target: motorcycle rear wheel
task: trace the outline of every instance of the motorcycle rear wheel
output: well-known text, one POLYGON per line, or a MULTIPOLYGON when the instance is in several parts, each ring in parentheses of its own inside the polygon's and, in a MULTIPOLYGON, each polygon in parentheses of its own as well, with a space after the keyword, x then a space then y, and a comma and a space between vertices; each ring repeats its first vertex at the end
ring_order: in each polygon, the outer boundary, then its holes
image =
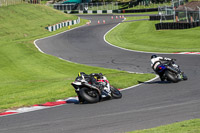
POLYGON ((118 99, 122 98, 122 96, 121 92, 117 89, 111 86, 110 88, 111 92, 111 96, 116 99, 118 99))
POLYGON ((179 80, 177 74, 176 74, 172 72, 167 70, 166 72, 165 70, 165 74, 166 76, 168 81, 170 81, 174 83, 177 83, 179 80))
POLYGON ((86 87, 82 87, 84 88, 81 88, 79 93, 83 100, 84 99, 86 102, 91 103, 96 103, 100 101, 100 97, 98 92, 96 90, 92 90, 86 87))

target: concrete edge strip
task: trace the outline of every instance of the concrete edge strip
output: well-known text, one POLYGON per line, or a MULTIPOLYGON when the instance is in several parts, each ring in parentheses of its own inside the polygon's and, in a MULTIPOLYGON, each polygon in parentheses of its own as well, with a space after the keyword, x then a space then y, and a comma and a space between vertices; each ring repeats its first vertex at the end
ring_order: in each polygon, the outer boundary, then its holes
POLYGON ((200 52, 176 52, 173 54, 181 54, 194 55, 200 55, 200 52))
POLYGON ((9 110, 5 112, 0 113, 0 117, 11 115, 23 113, 28 112, 39 110, 44 109, 55 107, 60 106, 64 104, 71 103, 78 103, 78 97, 68 97, 70 98, 59 100, 58 100, 55 102, 47 102, 43 104, 34 105, 30 107, 25 107, 19 108, 15 110, 9 110))

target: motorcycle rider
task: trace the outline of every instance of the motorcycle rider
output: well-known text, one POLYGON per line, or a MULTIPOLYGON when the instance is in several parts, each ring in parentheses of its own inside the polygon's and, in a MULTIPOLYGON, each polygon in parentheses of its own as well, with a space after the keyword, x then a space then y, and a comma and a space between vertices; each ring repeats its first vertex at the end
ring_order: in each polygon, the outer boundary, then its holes
POLYGON ((166 61, 171 61, 172 59, 165 57, 158 56, 155 54, 154 53, 151 57, 151 66, 154 71, 158 74, 162 82, 163 80, 164 82, 163 73, 159 73, 159 67, 160 65, 164 64, 163 61, 168 62, 166 61))
POLYGON ((82 78, 83 75, 86 81, 91 83, 93 85, 101 90, 105 89, 104 88, 101 83, 100 85, 99 82, 96 81, 101 78, 102 75, 103 77, 102 73, 92 73, 89 75, 88 75, 83 72, 79 72, 77 79, 78 78, 82 78))

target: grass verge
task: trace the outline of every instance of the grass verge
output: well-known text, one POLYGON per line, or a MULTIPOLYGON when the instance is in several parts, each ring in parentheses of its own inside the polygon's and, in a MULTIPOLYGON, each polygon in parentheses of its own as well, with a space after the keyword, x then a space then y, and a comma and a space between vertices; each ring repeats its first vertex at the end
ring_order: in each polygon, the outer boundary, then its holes
POLYGON ((173 52, 199 52, 200 50, 200 46, 199 44, 200 40, 199 36, 200 32, 200 27, 182 30, 156 30, 155 28, 155 24, 160 22, 158 21, 150 21, 146 21, 132 22, 128 22, 120 24, 120 25, 111 31, 106 35, 106 39, 108 42, 117 46, 129 49, 141 51, 156 52, 170 53, 173 52))
POLYGON ((200 119, 192 119, 194 120, 190 120, 179 122, 172 124, 162 126, 150 129, 140 130, 129 132, 130 133, 200 133, 200 119))
MULTIPOLYGON (((76 95, 70 83, 76 78, 78 72, 83 71, 87 73, 97 72, 101 72, 107 76, 113 86, 119 88, 123 88, 137 84, 137 80, 145 81, 155 77, 151 74, 131 74, 121 71, 88 66, 84 65, 80 65, 61 60, 53 56, 40 53, 33 44, 33 40, 51 35, 68 30, 67 27, 53 32, 50 32, 45 29, 46 26, 55 24, 67 20, 77 19, 77 16, 69 15, 43 5, 23 4, 18 5, 13 5, 0 8, 0 48, 0 82, 0 112, 4 111, 8 109, 31 105, 35 104, 39 104, 65 98, 76 95)), ((73 28, 84 24, 88 21, 81 19, 81 23, 70 27, 73 28)))

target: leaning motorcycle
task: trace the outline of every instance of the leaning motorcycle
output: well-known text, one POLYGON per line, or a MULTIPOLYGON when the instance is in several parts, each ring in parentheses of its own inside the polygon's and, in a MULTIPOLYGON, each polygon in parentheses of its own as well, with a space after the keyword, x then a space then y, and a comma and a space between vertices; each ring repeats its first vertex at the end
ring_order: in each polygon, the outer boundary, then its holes
POLYGON ((77 77, 74 82, 71 83, 71 84, 74 88, 76 93, 77 93, 79 100, 80 103, 85 103, 83 102, 92 103, 96 103, 101 101, 102 99, 107 98, 113 98, 118 99, 122 97, 122 95, 120 91, 112 86, 110 84, 106 77, 103 74, 97 81, 99 85, 98 86, 94 85, 92 85, 92 83, 88 81, 86 76, 82 75, 81 77, 77 77), (102 87, 97 87, 100 86, 102 87))
POLYGON ((159 75, 163 75, 159 78, 161 78, 161 81, 165 81, 166 80, 171 82, 176 83, 182 80, 186 80, 188 79, 187 76, 183 73, 185 72, 182 72, 180 68, 176 63, 175 65, 175 60, 177 59, 173 59, 171 60, 166 62, 161 65, 158 66, 157 74, 158 73, 159 75))

